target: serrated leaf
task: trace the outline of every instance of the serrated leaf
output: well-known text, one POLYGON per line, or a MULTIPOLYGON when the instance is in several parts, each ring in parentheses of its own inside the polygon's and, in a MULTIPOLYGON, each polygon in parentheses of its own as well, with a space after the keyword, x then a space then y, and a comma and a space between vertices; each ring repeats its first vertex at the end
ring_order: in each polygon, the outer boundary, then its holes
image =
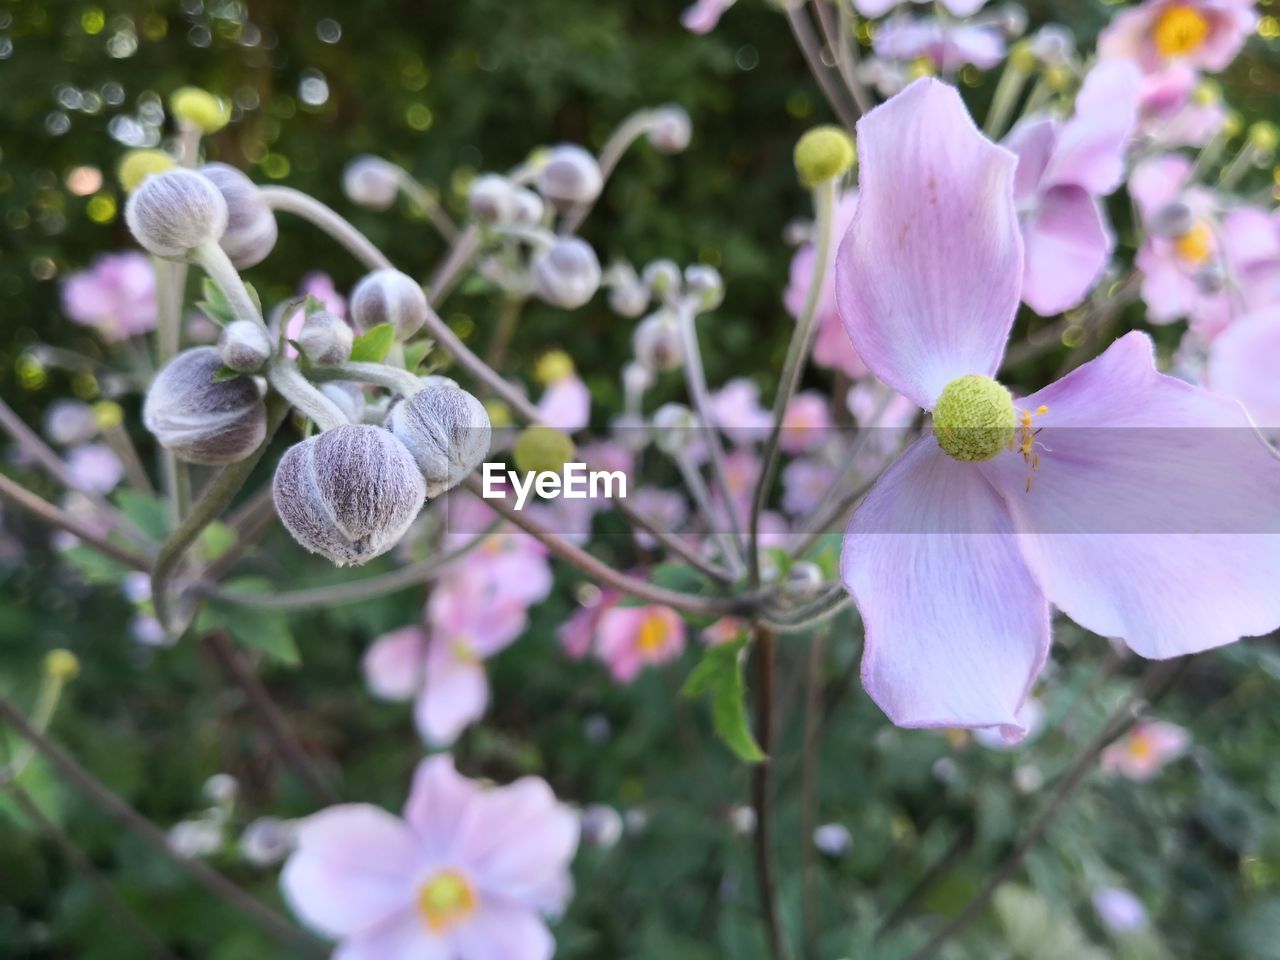
POLYGON ((714 731, 735 754, 746 763, 757 763, 766 759, 749 726, 745 701, 746 691, 741 654, 748 640, 745 635, 735 641, 709 648, 687 679, 681 693, 691 699, 706 696, 710 701, 714 731))
MULTIPOLYGON (((225 630, 238 642, 244 646, 260 650, 273 660, 285 666, 296 667, 301 663, 301 656, 284 615, 277 611, 252 608, 220 600, 209 600, 201 610, 197 620, 197 630, 204 632, 220 629, 225 630)), ((265 593, 271 590, 271 584, 263 578, 245 577, 225 583, 227 590, 247 593, 265 593)))
POLYGON ((375 326, 355 339, 352 349, 351 362, 382 362, 390 351, 394 343, 394 328, 389 322, 375 326))

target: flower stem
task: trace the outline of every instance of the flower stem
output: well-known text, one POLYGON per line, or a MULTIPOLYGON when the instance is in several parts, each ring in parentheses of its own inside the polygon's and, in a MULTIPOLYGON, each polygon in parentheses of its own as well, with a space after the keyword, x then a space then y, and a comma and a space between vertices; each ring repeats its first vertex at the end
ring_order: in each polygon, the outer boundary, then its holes
POLYGON ((775 691, 776 639, 768 628, 757 627, 752 652, 756 670, 756 739, 766 757, 752 767, 752 802, 757 817, 754 838, 757 884, 761 912, 771 956, 776 960, 788 960, 789 955, 780 922, 776 885, 776 857, 773 845, 772 761, 773 733, 773 703, 775 691))
POLYGON ((313 367, 308 370, 311 379, 318 381, 331 381, 336 380, 368 383, 389 389, 405 397, 409 397, 423 389, 424 385, 419 377, 406 370, 380 363, 355 361, 324 367, 313 367))
POLYGON ((0 501, 7 502, 32 514, 48 525, 71 533, 100 553, 118 561, 135 570, 146 570, 150 564, 147 558, 102 536, 76 518, 27 490, 7 476, 0 474, 0 501))
POLYGON ((272 387, 322 431, 345 425, 349 422, 346 416, 336 404, 312 385, 302 374, 294 361, 287 359, 276 359, 271 362, 267 370, 267 378, 272 387))
POLYGON ((385 269, 393 266, 384 254, 362 233, 333 209, 307 194, 293 188, 281 186, 260 187, 260 196, 270 209, 298 216, 317 227, 338 242, 370 270, 385 269))

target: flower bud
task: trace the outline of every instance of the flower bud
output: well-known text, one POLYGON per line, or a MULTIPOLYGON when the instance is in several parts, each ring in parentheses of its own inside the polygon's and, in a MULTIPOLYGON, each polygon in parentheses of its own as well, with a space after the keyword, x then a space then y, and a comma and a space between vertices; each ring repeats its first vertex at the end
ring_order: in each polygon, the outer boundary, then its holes
POLYGON ((599 164, 594 156, 580 146, 569 144, 552 147, 537 174, 537 187, 545 200, 562 210, 578 205, 592 203, 599 195, 603 186, 603 177, 599 164))
POLYGON ((178 119, 194 125, 207 134, 217 132, 230 121, 231 113, 230 106, 225 100, 197 87, 187 86, 175 90, 171 95, 169 101, 170 112, 178 119))
POLYGON ((491 424, 485 408, 472 394, 456 386, 434 386, 425 388, 393 406, 386 420, 386 426, 410 452, 424 477, 427 497, 435 497, 460 483, 488 454, 491 441, 491 424))
POLYGON ((173 169, 149 176, 129 198, 126 206, 125 217, 130 230, 139 243, 152 254, 167 259, 184 259, 193 248, 208 240, 218 241, 227 227, 228 209, 222 194, 212 181, 190 170, 173 169))
POLYGON ((1152 235, 1167 238, 1174 238, 1182 236, 1190 232, 1195 224, 1195 218, 1187 203, 1176 201, 1168 204, 1156 211, 1148 226, 1149 231, 1152 235))
POLYGON ((831 125, 823 125, 810 130, 803 135, 797 143, 794 152, 794 162, 801 184, 810 188, 843 175, 852 167, 856 156, 853 141, 844 129, 831 125))
POLYGON ((636 360, 628 363, 623 367, 622 378, 625 393, 628 397, 641 395, 653 386, 654 379, 652 370, 636 360))
POLYGON ((223 364, 230 369, 243 374, 256 373, 272 356, 272 344, 267 331, 257 322, 246 320, 238 320, 230 323, 223 329, 218 342, 218 350, 223 364))
POLYGON ((996 12, 995 23, 1007 37, 1020 37, 1026 32, 1028 24, 1028 15, 1025 9, 1019 5, 1010 3, 1000 8, 996 12))
POLYGON ((678 295, 681 276, 680 270, 676 263, 668 259, 660 259, 651 262, 645 267, 642 276, 643 280, 655 296, 662 297, 678 295))
POLYGON ((350 161, 344 169, 342 185, 345 194, 354 203, 369 210, 380 211, 388 209, 395 201, 399 191, 400 169, 382 158, 372 155, 361 155, 350 161))
POLYGON ((825 577, 818 565, 810 561, 801 560, 793 564, 786 574, 786 589, 789 596, 798 599, 806 599, 815 596, 825 581, 825 577))
POLYGON ((531 266, 534 290, 540 298, 549 304, 566 309, 575 309, 587 303, 597 291, 601 280, 601 268, 594 250, 584 241, 576 237, 563 237, 557 239, 551 246, 538 251, 533 258, 531 266))
POLYGON ((667 403, 657 409, 653 414, 652 421, 654 440, 660 450, 673 456, 681 456, 690 449, 698 437, 699 420, 689 407, 678 403, 667 403))
POLYGON ((668 104, 655 110, 647 136, 649 143, 658 151, 669 154, 683 152, 688 146, 692 136, 691 122, 688 114, 680 105, 668 104))
POLYGON ((549 350, 541 355, 534 364, 534 379, 545 387, 575 374, 575 368, 571 358, 564 350, 549 350))
POLYGON ((724 287, 723 280, 718 270, 711 266, 703 264, 694 264, 686 268, 684 276, 686 291, 697 298, 699 310, 713 310, 722 303, 724 296, 724 287))
POLYGON ((479 222, 490 225, 504 225, 513 223, 518 219, 521 211, 521 202, 518 191, 508 178, 497 174, 483 174, 472 180, 468 194, 468 203, 471 214, 479 222))
POLYGON ((632 283, 615 285, 610 289, 608 300, 611 309, 621 316, 629 318, 639 317, 648 308, 650 301, 649 290, 645 285, 637 281, 632 283))
POLYGON ((321 309, 308 313, 296 341, 303 354, 311 363, 322 366, 331 366, 343 363, 350 358, 354 342, 354 332, 344 320, 325 310, 321 309))
POLYGON ((544 205, 540 196, 531 190, 519 187, 515 192, 518 208, 514 220, 516 224, 527 226, 535 226, 541 223, 544 213, 544 205))
POLYGON ((518 469, 525 472, 560 472, 565 464, 575 457, 575 447, 571 437, 553 427, 542 425, 532 425, 521 432, 513 449, 513 458, 518 469))
POLYGON ((99 425, 94 409, 79 401, 67 400, 57 400, 48 408, 43 421, 43 429, 46 436, 53 443, 62 446, 68 446, 86 443, 99 433, 99 425))
POLYGON ((78 658, 70 651, 64 648, 55 648, 45 655, 44 662, 44 671, 50 678, 60 682, 66 682, 75 678, 80 670, 80 664, 78 658))
POLYGON ((424 324, 429 311, 425 294, 421 286, 409 276, 394 269, 381 269, 369 274, 358 283, 352 294, 350 308, 352 318, 359 329, 366 331, 383 323, 392 323, 397 340, 406 340, 424 324))
POLYGON ((266 436, 266 409, 256 384, 249 376, 217 381, 213 378, 223 364, 219 349, 212 347, 196 347, 180 353, 161 369, 148 391, 143 408, 143 422, 160 444, 171 450, 183 461, 205 465, 223 465, 244 459, 260 446, 266 436))
POLYGON ((390 550, 403 536, 419 512, 425 497, 424 480, 410 452, 390 433, 379 426, 350 424, 335 427, 294 445, 281 457, 273 482, 273 499, 282 523, 300 545, 340 566, 362 564, 390 550))
POLYGON ((117 178, 123 190, 127 193, 133 193, 148 176, 175 168, 176 163, 168 154, 158 149, 149 148, 130 150, 124 154, 117 168, 117 178))
POLYGON ((219 243, 237 269, 245 269, 261 263, 270 253, 276 244, 278 232, 275 216, 262 197, 257 185, 239 169, 223 163, 209 163, 200 168, 199 173, 214 183, 223 196, 228 211, 227 224, 219 243))
POLYGON ((633 347, 637 361, 655 373, 675 370, 684 363, 684 350, 678 323, 674 315, 669 310, 660 310, 645 319, 637 326, 633 336, 633 347))
POLYGON ((363 390, 356 384, 344 381, 336 381, 319 384, 318 389, 341 410, 348 422, 359 424, 363 421, 367 402, 363 390))

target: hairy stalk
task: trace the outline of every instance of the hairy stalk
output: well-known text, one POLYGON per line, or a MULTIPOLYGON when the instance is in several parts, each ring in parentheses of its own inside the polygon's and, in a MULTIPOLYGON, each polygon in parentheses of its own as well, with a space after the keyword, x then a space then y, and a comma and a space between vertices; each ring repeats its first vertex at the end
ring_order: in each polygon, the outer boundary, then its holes
POLYGON ((498 321, 485 355, 486 364, 497 371, 504 365, 511 340, 517 326, 525 301, 522 296, 508 295, 503 298, 498 321))
MULTIPOLYGON (((607 183, 609 177, 629 147, 649 130, 652 124, 653 114, 651 110, 646 109, 632 113, 616 128, 602 147, 598 156, 598 161, 603 179, 607 183)), ((589 214, 597 201, 591 203, 579 204, 565 216, 560 231, 562 235, 570 235, 575 233, 589 214)))
POLYGON ((7 502, 32 514, 47 525, 69 532, 100 553, 124 564, 133 570, 146 570, 150 564, 146 557, 108 539, 71 515, 27 490, 5 475, 0 474, 0 501, 7 502))
MULTIPOLYGON (((676 451, 673 455, 679 472, 686 488, 698 509, 710 524, 714 524, 716 515, 709 491, 701 474, 686 452, 676 451)), ((739 546, 731 533, 720 531, 713 534, 721 545, 722 559, 736 573, 740 573, 745 566, 739 546)))
POLYGON ((229 258, 216 241, 207 240, 193 250, 193 257, 225 297, 236 319, 254 322, 261 326, 265 325, 259 305, 255 302, 243 280, 229 258))
POLYGON ((424 385, 418 376, 404 369, 381 363, 351 361, 327 367, 313 367, 308 370, 309 378, 316 381, 331 381, 335 380, 368 383, 386 388, 405 397, 409 397, 423 389, 424 385))
POLYGON ((1005 63, 983 126, 983 132, 993 140, 998 140, 1006 128, 1009 118, 1031 74, 1015 65, 1014 58, 1005 63))
MULTIPOLYGON (((182 311, 187 274, 187 264, 152 257, 156 279, 158 308, 159 312, 156 335, 157 365, 161 368, 180 350, 182 311)), ((160 447, 159 452, 162 482, 170 515, 170 526, 177 526, 190 506, 190 471, 169 448, 160 447)))
POLYGON ((323 431, 348 424, 348 418, 335 403, 313 386, 301 373, 295 361, 282 358, 272 361, 268 367, 267 378, 272 387, 294 407, 323 431))
POLYGON ((1219 187, 1224 190, 1233 190, 1244 176, 1259 165, 1263 158, 1263 154, 1252 141, 1247 140, 1236 155, 1220 174, 1218 179, 1219 187))
POLYGON ((335 240, 370 270, 391 268, 391 263, 386 257, 368 238, 333 209, 307 194, 293 188, 281 186, 260 187, 260 196, 270 209, 298 216, 315 226, 335 240))
POLYGON ((832 583, 817 597, 807 603, 790 610, 779 612, 767 610, 760 615, 760 621, 775 633, 793 634, 806 632, 815 626, 831 619, 851 604, 852 599, 841 583, 832 583))
POLYGON ((752 652, 756 670, 756 738, 766 758, 752 767, 752 802, 756 817, 754 840, 757 884, 761 913, 771 957, 775 960, 788 960, 789 956, 780 921, 776 887, 776 855, 773 842, 773 760, 771 753, 773 746, 773 703, 775 691, 776 641, 772 631, 758 626, 752 652))
POLYGON ((445 299, 462 276, 466 268, 474 259, 483 245, 483 233, 477 225, 471 224, 464 229, 443 263, 432 276, 427 286, 428 301, 437 308, 445 299))

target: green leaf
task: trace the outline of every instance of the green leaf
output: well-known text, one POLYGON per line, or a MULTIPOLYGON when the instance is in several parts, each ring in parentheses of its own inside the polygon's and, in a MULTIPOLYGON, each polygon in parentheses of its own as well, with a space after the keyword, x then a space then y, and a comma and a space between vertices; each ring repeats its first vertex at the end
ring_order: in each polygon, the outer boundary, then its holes
POLYGON ((385 359, 394 343, 394 327, 389 323, 383 323, 372 328, 354 340, 351 356, 351 362, 380 362, 385 359))
POLYGON ((202 300, 196 304, 197 308, 217 324, 224 326, 234 321, 235 317, 228 301, 219 287, 210 278, 205 278, 202 284, 202 300))
POLYGON ((224 365, 218 368, 214 373, 212 377, 212 382, 217 383, 235 379, 243 375, 242 374, 224 365))
POLYGON ((125 515, 130 520, 143 532, 153 539, 162 540, 168 535, 170 525, 168 509, 165 501, 156 496, 121 487, 112 497, 125 515))
POLYGON ((767 759, 750 730, 745 703, 746 690, 741 656, 748 638, 744 635, 735 641, 709 648, 687 679, 682 690, 683 695, 692 699, 706 696, 710 699, 714 730, 734 754, 746 763, 757 763, 767 759))
POLYGON ((233 529, 221 521, 213 521, 201 534, 198 540, 198 548, 206 561, 214 561, 226 553, 236 542, 237 538, 233 529))
POLYGON ((78 572, 87 583, 97 585, 112 585, 120 583, 128 571, 125 566, 100 554, 94 549, 81 545, 62 551, 60 555, 63 560, 78 572))
MULTIPOLYGON (((197 630, 204 632, 220 629, 225 630, 238 642, 245 646, 263 651, 271 659, 285 666, 296 667, 301 663, 301 656, 284 615, 278 611, 257 609, 220 600, 210 600, 202 609, 197 620, 197 630)), ((244 593, 267 593, 273 588, 264 578, 246 577, 230 581, 225 584, 227 590, 244 593)))
POLYGON ((417 371, 435 347, 434 341, 429 339, 421 339, 405 346, 404 352, 405 368, 411 372, 417 371))

